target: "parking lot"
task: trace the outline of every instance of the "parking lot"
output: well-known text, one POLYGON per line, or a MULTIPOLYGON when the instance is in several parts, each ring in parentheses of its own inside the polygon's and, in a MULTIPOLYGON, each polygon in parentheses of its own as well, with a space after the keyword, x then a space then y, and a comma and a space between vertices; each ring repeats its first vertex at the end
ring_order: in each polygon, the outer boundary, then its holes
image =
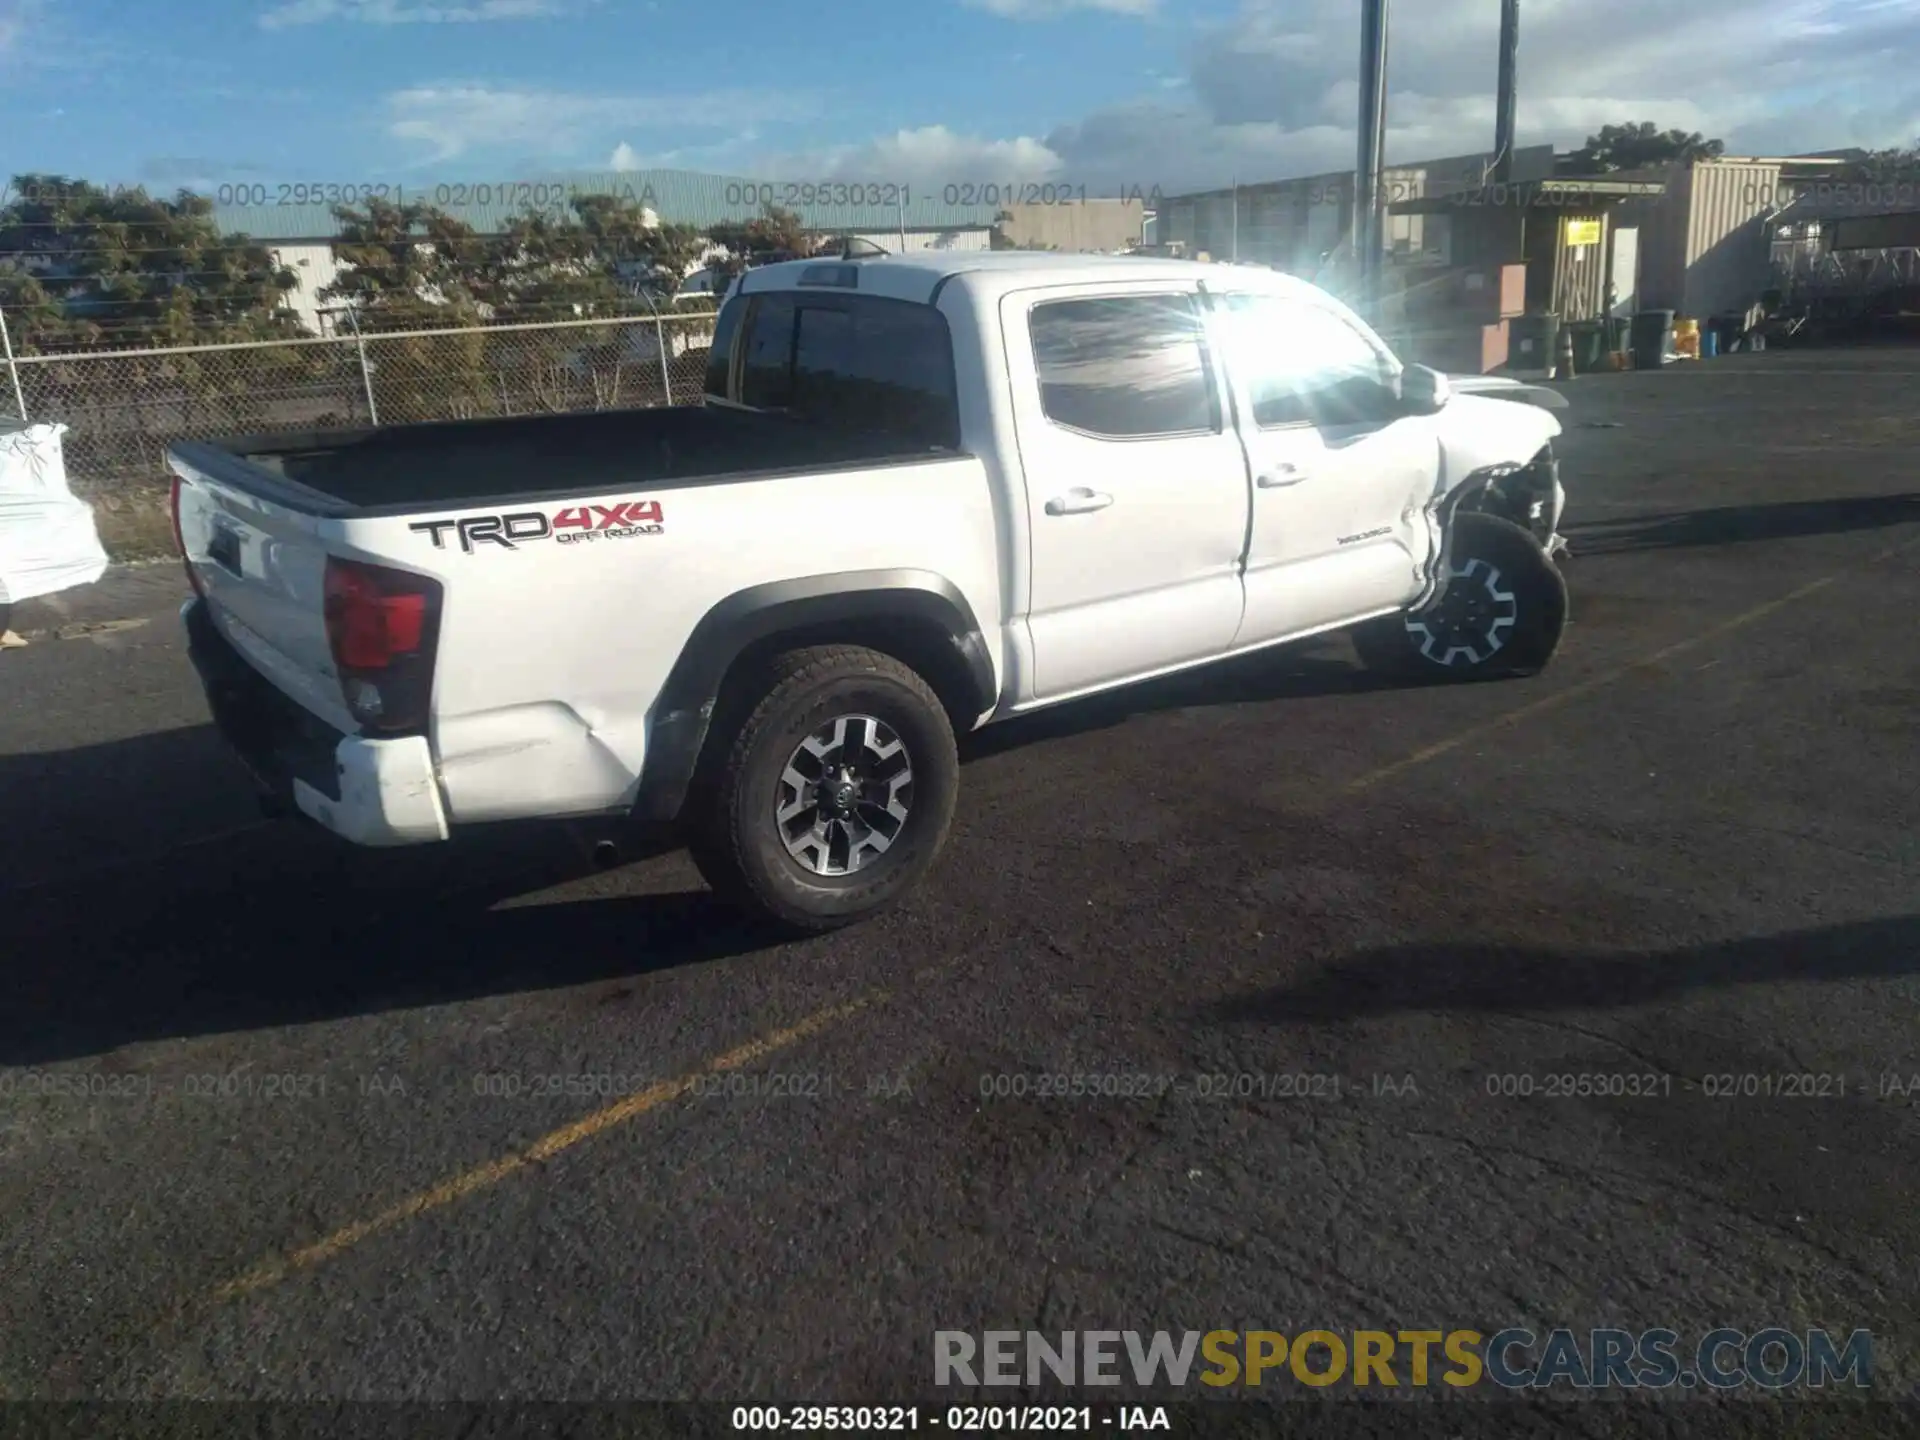
MULTIPOLYGON (((1763 1328, 1872 1329, 1876 1390, 1917 1395, 1920 920, 1920 644, 1920 348, 1775 352, 1573 382, 1564 443, 1574 621, 1555 667, 1533 682, 1398 688, 1358 671, 1344 639, 1245 660, 995 729, 971 742, 953 841, 932 882, 887 919, 822 941, 773 947, 708 902, 687 859, 670 851, 600 874, 564 830, 507 831, 425 851, 352 853, 296 826, 265 824, 206 717, 173 617, 185 588, 175 566, 133 570, 15 617, 35 643, 0 659, 0 1319, 0 1395, 18 1397, 675 1398, 897 1402, 930 1395, 935 1329, 1763 1328), (1629 1095, 1547 1093, 1559 1076, 1657 1077, 1629 1095)), ((1567 1417, 1570 1433, 1609 1433, 1599 1406, 1567 1417)))

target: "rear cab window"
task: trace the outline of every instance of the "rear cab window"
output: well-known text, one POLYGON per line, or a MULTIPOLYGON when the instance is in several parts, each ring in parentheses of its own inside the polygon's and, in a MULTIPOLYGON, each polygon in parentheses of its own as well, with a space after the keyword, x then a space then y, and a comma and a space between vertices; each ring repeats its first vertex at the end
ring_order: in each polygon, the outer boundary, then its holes
POLYGON ((730 301, 718 323, 706 381, 708 396, 848 431, 886 435, 916 448, 959 449, 961 436, 951 336, 944 315, 929 305, 881 297, 803 292, 756 293, 730 301))

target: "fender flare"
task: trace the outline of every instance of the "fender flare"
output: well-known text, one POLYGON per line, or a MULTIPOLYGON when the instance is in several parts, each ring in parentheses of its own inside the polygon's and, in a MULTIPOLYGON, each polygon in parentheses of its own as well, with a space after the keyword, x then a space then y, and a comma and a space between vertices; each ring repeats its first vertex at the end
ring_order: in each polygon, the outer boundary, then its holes
POLYGON ((1438 541, 1426 586, 1414 603, 1407 607, 1410 613, 1436 603, 1444 594, 1453 572, 1453 548, 1459 529, 1457 521, 1462 511, 1470 511, 1502 482, 1516 476, 1538 471, 1539 481, 1549 495, 1558 483, 1559 463, 1550 441, 1527 463, 1508 462, 1487 466, 1475 471, 1444 497, 1436 508, 1434 519, 1438 541))
POLYGON ((733 593, 710 608, 692 630, 652 709, 641 776, 632 812, 634 819, 657 822, 673 821, 683 807, 728 670, 751 648, 779 637, 853 622, 906 621, 938 627, 955 649, 966 692, 957 698, 977 716, 995 707, 999 695, 991 654, 972 608, 957 587, 935 572, 908 569, 841 572, 766 583, 733 593))

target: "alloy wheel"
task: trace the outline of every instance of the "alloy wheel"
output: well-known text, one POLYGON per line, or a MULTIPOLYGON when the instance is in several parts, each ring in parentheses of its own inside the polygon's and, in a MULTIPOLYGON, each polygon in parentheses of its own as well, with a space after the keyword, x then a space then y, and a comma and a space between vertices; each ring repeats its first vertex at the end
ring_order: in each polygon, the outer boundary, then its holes
POLYGON ((793 751, 780 777, 775 803, 775 822, 788 855, 814 875, 829 876, 851 875, 887 852, 905 827, 913 802, 913 772, 910 753, 896 732, 875 716, 856 714, 837 717, 809 734, 793 751))
POLYGON ((1484 664, 1503 649, 1518 619, 1519 605, 1514 591, 1504 586, 1501 570, 1485 559, 1474 558, 1455 568, 1446 592, 1436 604, 1405 620, 1408 636, 1422 657, 1443 666, 1484 664))

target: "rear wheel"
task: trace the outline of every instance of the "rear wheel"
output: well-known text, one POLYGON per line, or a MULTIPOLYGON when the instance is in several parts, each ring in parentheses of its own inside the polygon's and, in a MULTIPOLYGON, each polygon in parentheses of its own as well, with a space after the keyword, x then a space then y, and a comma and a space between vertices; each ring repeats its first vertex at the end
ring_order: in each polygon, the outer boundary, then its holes
POLYGON ((1367 623, 1352 632, 1356 651, 1370 669, 1395 675, 1439 679, 1484 679, 1526 677, 1543 671, 1557 649, 1567 620, 1568 598, 1565 580, 1549 556, 1525 529, 1495 516, 1473 513, 1457 516, 1447 588, 1435 602, 1420 609, 1367 623))
POLYGON ((958 764, 954 736, 945 709, 918 673, 889 655, 855 646, 820 646, 782 654, 736 690, 735 721, 714 737, 686 813, 689 852, 715 892, 794 931, 818 933, 867 918, 898 902, 930 869, 944 845, 958 792, 958 764))

